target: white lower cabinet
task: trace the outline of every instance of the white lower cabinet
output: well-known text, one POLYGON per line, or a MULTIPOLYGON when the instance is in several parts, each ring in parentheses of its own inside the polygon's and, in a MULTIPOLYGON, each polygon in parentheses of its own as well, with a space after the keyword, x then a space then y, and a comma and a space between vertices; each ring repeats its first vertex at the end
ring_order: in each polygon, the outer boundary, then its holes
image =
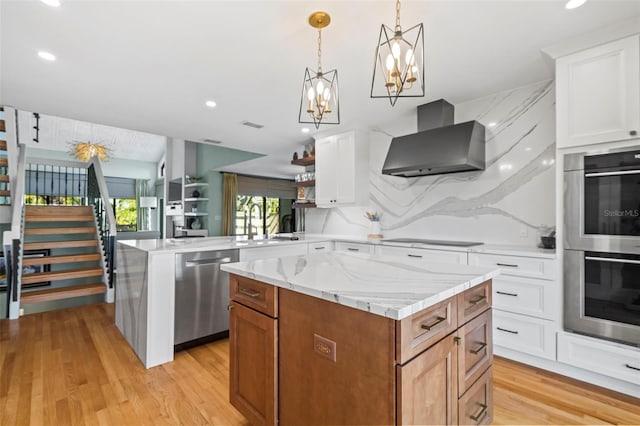
POLYGON ((444 263, 467 264, 467 252, 426 249, 418 248, 398 247, 381 245, 376 247, 376 254, 387 256, 399 256, 411 259, 417 262, 439 262, 444 263))
POLYGON ((354 253, 374 254, 374 246, 366 243, 358 243, 339 241, 335 241, 335 251, 342 251, 354 253))
POLYGON ((493 309, 493 342, 495 346, 501 346, 513 350, 522 352, 531 355, 554 360, 556 359, 556 340, 555 336, 557 328, 553 321, 529 317, 522 315, 505 312, 493 309))
POLYGON ((640 348, 635 348, 628 346, 564 332, 559 332, 558 337, 558 361, 604 375, 636 384, 640 384, 640 348))
POLYGON ((558 288, 559 284, 555 281, 550 281, 502 275, 493 279, 493 307, 500 310, 532 316, 544 319, 554 320, 558 315, 560 301, 558 298, 558 288))
POLYGON ((332 241, 323 241, 321 242, 317 242, 309 243, 308 246, 308 254, 312 254, 325 252, 329 252, 334 251, 334 242, 332 241))

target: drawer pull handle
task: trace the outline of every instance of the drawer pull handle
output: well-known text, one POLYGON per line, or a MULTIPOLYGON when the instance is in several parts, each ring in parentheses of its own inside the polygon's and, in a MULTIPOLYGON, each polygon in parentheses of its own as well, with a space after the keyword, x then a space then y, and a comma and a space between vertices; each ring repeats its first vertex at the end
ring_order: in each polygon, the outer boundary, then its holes
POLYGON ((500 263, 499 262, 495 264, 498 266, 501 266, 514 268, 518 268, 520 266, 516 264, 512 264, 500 263))
POLYGON ((481 295, 471 300, 469 300, 469 302, 470 304, 477 305, 481 303, 487 299, 487 296, 483 295, 481 295))
POLYGON ((480 422, 481 418, 482 420, 486 414, 488 406, 485 404, 478 403, 480 404, 481 410, 476 416, 471 415, 469 416, 472 420, 476 422, 480 422))
POLYGON ((517 331, 510 330, 499 327, 497 327, 497 330, 513 334, 519 334, 519 332, 517 331))
POLYGON ((408 257, 417 258, 423 258, 423 256, 422 255, 408 254, 407 255, 408 257))
POLYGON ((497 294, 509 296, 516 297, 519 295, 517 293, 513 293, 498 291, 496 291, 497 294))
POLYGON ((425 329, 428 331, 429 331, 433 328, 439 324, 443 322, 448 318, 445 317, 437 316, 436 320, 434 323, 430 324, 429 325, 425 323, 421 324, 421 328, 425 329))
POLYGON ((322 247, 316 247, 313 249, 317 250, 321 250, 327 248, 324 246, 320 246, 322 247))
POLYGON ((638 367, 633 366, 627 363, 628 364, 625 364, 626 367, 630 369, 640 371, 640 368, 638 367))
POLYGON ((481 352, 487 345, 487 343, 480 343, 480 346, 478 348, 471 350, 470 349, 470 353, 475 354, 477 354, 481 352))
POLYGON ((240 288, 239 291, 239 293, 243 294, 250 297, 255 298, 260 296, 260 293, 256 291, 250 289, 244 288, 240 288))
POLYGON ((359 250, 358 248, 354 248, 348 247, 347 250, 349 251, 353 251, 358 252, 359 250))

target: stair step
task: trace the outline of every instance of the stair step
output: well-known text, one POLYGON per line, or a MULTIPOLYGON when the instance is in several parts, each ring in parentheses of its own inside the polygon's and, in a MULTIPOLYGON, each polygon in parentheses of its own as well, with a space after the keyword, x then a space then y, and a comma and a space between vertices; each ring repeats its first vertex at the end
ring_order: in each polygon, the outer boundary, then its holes
POLYGON ((41 235, 76 234, 96 234, 97 231, 95 226, 93 227, 66 227, 44 228, 24 228, 24 235, 41 235))
POLYGON ((9 180, 10 180, 8 175, 0 174, 0 182, 9 182, 9 180))
POLYGON ((89 268, 70 269, 68 270, 43 272, 27 274, 22 275, 22 284, 28 284, 37 283, 45 281, 54 281, 80 278, 96 276, 100 276, 104 274, 104 270, 100 267, 91 267, 89 268))
POLYGON ((4 140, 0 140, 0 150, 5 151, 7 150, 7 142, 4 140))
POLYGON ((102 258, 100 253, 89 253, 87 254, 61 255, 53 256, 35 257, 27 258, 23 258, 22 263, 23 266, 35 265, 68 263, 81 262, 98 261, 102 258))
POLYGON ((8 159, 6 158, 0 158, 0 167, 7 167, 8 165, 8 159))
POLYGON ((97 239, 92 239, 90 240, 85 240, 63 241, 39 242, 32 242, 24 243, 24 250, 31 250, 50 249, 59 248, 82 247, 86 247, 97 246, 99 242, 97 239))
POLYGON ((106 292, 106 286, 102 283, 93 283, 95 284, 90 284, 58 288, 23 292, 21 295, 21 303, 25 304, 42 302, 69 298, 104 293, 106 292))
POLYGON ((30 205, 26 207, 25 216, 25 221, 30 222, 49 222, 90 221, 94 221, 93 208, 89 206, 44 206, 30 205))
POLYGON ((5 120, 3 119, 1 120, 0 121, 0 132, 5 132, 6 130, 5 124, 5 120))

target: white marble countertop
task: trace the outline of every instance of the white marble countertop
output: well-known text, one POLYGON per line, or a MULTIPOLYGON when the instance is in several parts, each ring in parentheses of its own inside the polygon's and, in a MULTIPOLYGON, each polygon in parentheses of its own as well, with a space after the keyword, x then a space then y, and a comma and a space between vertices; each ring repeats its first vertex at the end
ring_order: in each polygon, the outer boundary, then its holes
POLYGON ((340 252, 332 252, 303 256, 295 256, 256 260, 222 265, 222 269, 228 272, 250 278, 284 288, 397 320, 405 318, 439 302, 498 275, 499 269, 456 264, 428 263, 418 265, 403 258, 386 256, 378 256, 340 252))
POLYGON ((556 258, 555 250, 538 248, 529 246, 486 244, 469 247, 434 245, 418 243, 401 243, 345 236, 326 235, 316 234, 310 235, 300 235, 299 240, 271 239, 264 239, 248 240, 244 237, 226 237, 184 238, 156 240, 152 239, 134 240, 118 240, 118 242, 148 252, 159 252, 172 251, 177 253, 198 250, 221 250, 239 248, 243 249, 268 246, 273 247, 295 244, 326 241, 336 241, 360 243, 421 249, 443 250, 472 253, 479 253, 526 256, 552 259, 556 258))
POLYGON ((240 248, 273 247, 295 244, 323 241, 328 241, 332 240, 328 238, 308 237, 301 237, 297 240, 273 239, 260 239, 250 240, 240 237, 195 237, 191 238, 161 239, 125 240, 118 240, 118 243, 124 244, 137 249, 148 252, 164 252, 168 251, 179 252, 186 252, 198 250, 222 250, 240 248))

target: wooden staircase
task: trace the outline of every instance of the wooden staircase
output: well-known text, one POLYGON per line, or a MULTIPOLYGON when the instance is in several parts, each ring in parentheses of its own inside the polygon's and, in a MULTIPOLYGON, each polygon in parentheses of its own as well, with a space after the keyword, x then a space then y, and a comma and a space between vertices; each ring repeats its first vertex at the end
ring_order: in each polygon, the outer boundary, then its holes
MULTIPOLYGON (((6 136, 0 135, 0 205, 11 205, 10 197, 11 193, 10 192, 8 169, 7 145, 6 136)), ((0 133, 4 134, 6 127, 5 120, 0 117, 0 133)), ((0 106, 0 112, 5 110, 0 106)))
POLYGON ((102 254, 92 207, 88 206, 51 206, 27 205, 25 211, 25 221, 22 265, 24 269, 41 266, 38 272, 22 273, 21 305, 106 293, 107 289, 103 276, 105 272, 101 263, 102 254), (30 287, 42 283, 49 283, 45 289, 30 289, 30 287))

